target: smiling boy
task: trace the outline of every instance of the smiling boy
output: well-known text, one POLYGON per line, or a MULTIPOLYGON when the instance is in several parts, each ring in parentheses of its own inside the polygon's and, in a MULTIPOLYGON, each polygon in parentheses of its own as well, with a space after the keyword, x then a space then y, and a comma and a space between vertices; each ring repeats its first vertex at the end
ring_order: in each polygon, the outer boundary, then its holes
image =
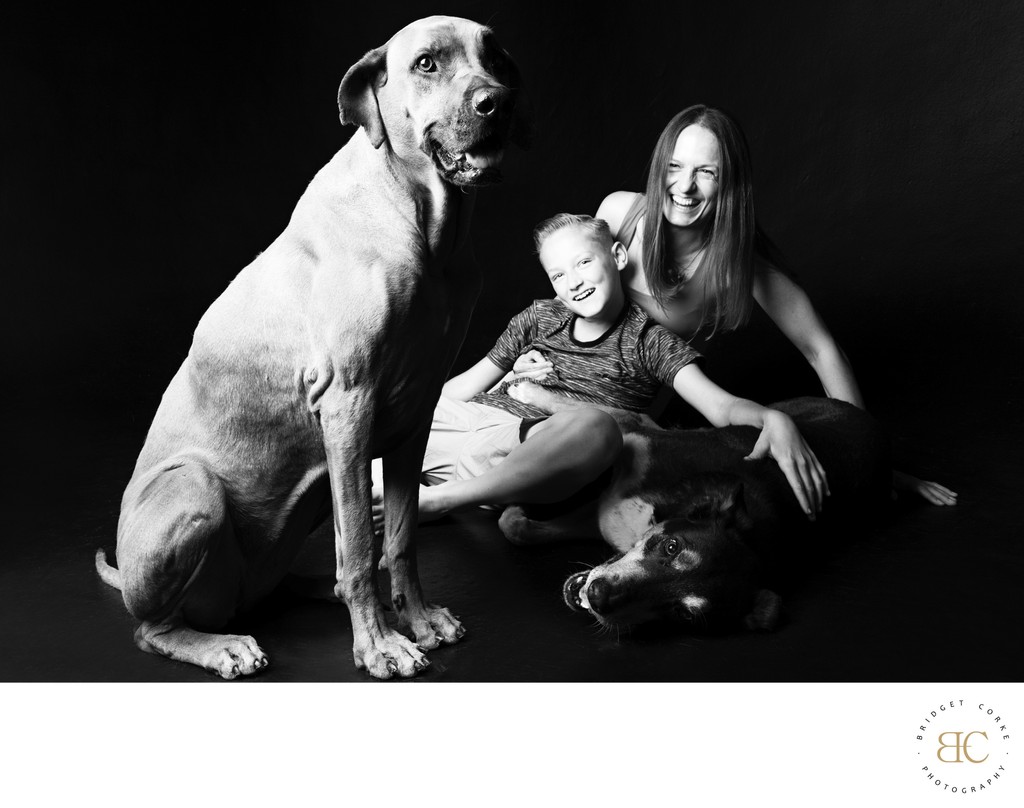
POLYGON ((423 477, 430 485, 420 488, 421 519, 476 505, 560 501, 576 491, 610 465, 621 447, 621 435, 613 419, 598 407, 643 411, 663 384, 670 387, 715 425, 746 424, 763 430, 751 456, 770 454, 779 462, 805 512, 812 518, 827 490, 824 471, 788 416, 727 393, 708 379, 694 362, 700 355, 682 339, 651 320, 646 313, 625 298, 619 275, 627 260, 624 245, 613 240, 605 221, 582 215, 559 214, 539 224, 533 233, 540 260, 555 292, 556 300, 538 300, 514 318, 486 357, 445 384, 436 410, 423 465, 423 477), (516 388, 516 378, 494 387, 525 352, 538 350, 552 366, 543 381, 543 392, 578 403, 555 413, 516 388))

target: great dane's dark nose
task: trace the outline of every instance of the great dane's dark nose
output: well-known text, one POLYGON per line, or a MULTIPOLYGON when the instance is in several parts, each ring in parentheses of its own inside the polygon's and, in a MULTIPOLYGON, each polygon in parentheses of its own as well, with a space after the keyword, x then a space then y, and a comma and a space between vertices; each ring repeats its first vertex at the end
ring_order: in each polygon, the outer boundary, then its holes
POLYGON ((472 99, 473 110, 482 117, 490 117, 497 111, 501 101, 502 95, 502 91, 497 88, 491 87, 480 87, 473 92, 472 99))
POLYGON ((586 592, 587 600, 592 611, 599 614, 607 607, 609 598, 611 593, 611 587, 607 581, 602 578, 597 578, 588 585, 586 592))

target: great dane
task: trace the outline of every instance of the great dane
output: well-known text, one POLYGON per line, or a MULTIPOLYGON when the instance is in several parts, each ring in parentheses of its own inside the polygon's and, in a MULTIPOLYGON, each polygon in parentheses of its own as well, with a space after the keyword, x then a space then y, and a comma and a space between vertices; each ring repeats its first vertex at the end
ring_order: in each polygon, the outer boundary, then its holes
POLYGON ((306 188, 284 232, 239 275, 201 318, 189 353, 164 395, 121 503, 115 571, 98 551, 97 568, 105 580, 121 589, 127 609, 140 621, 135 643, 144 650, 201 666, 228 679, 260 671, 269 661, 253 637, 213 633, 276 586, 311 530, 333 513, 337 563, 337 593, 351 612, 355 664, 377 678, 410 677, 429 664, 423 650, 458 641, 465 631, 449 610, 426 602, 420 588, 413 543, 420 466, 434 405, 462 339, 482 282, 475 272, 448 264, 466 238, 473 198, 465 189, 496 182, 505 144, 525 132, 516 112, 519 72, 489 28, 463 18, 431 17, 410 24, 347 70, 338 94, 341 122, 361 127, 306 188), (387 625, 376 585, 369 469, 373 457, 382 457, 386 485, 384 561, 391 574, 392 600, 399 626, 412 640, 387 625))

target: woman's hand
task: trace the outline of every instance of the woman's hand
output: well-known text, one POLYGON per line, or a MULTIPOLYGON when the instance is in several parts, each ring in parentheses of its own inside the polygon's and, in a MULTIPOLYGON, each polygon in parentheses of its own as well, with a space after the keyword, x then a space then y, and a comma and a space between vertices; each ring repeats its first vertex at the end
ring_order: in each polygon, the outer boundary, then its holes
POLYGON ((903 494, 911 494, 919 496, 935 506, 957 505, 957 493, 935 482, 924 481, 905 473, 893 470, 892 475, 892 484, 894 495, 903 494))
POLYGON ((513 369, 515 376, 541 382, 553 372, 553 364, 545 358, 543 354, 535 350, 530 350, 519 357, 514 364, 513 369))
POLYGON ((830 495, 825 472, 813 452, 804 440, 791 418, 776 410, 768 410, 765 415, 762 431, 752 451, 745 459, 751 460, 769 456, 776 460, 791 486, 802 508, 809 519, 814 520, 816 513, 820 512, 824 497, 830 495))

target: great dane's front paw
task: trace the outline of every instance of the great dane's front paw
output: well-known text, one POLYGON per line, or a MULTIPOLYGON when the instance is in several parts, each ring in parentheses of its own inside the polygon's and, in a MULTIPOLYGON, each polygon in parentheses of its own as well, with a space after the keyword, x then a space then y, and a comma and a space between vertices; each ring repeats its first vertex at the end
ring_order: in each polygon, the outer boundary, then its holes
POLYGON ((420 648, 404 636, 390 629, 386 629, 383 635, 376 639, 368 640, 364 647, 360 648, 358 644, 354 647, 353 654, 356 667, 365 670, 377 679, 390 679, 397 675, 405 678, 413 676, 431 664, 420 648))
POLYGON ((416 614, 404 613, 400 618, 400 622, 415 638, 417 645, 428 650, 438 647, 441 643, 452 644, 464 637, 465 630, 460 621, 446 608, 433 605, 426 605, 422 611, 416 614))
POLYGON ((228 680, 253 674, 269 666, 269 660, 252 636, 230 635, 217 635, 203 662, 203 667, 228 680))

